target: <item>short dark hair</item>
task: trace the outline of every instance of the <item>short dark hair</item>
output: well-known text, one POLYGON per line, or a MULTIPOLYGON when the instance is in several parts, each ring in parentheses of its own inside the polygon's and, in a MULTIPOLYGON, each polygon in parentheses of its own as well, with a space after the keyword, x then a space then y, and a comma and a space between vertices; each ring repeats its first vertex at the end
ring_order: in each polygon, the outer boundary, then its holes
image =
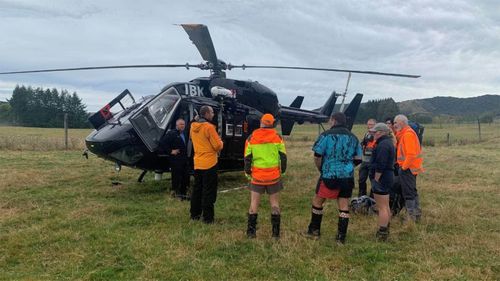
POLYGON ((205 105, 201 107, 199 113, 201 117, 204 117, 210 110, 211 106, 205 105))
POLYGON ((346 125, 346 123, 347 123, 345 114, 341 112, 337 112, 331 115, 331 119, 335 120, 336 121, 336 125, 346 125))
POLYGON ((388 117, 386 118, 384 123, 388 124, 387 123, 387 122, 391 122, 389 123, 394 124, 394 122, 393 117, 388 117))

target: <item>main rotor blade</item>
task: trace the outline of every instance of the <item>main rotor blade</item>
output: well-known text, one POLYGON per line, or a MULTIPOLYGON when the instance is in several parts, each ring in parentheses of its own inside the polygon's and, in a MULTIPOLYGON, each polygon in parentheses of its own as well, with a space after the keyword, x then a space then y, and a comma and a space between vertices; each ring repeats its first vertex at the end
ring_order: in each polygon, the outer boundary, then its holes
POLYGON ((368 71, 352 70, 345 69, 323 68, 302 67, 290 66, 268 66, 246 65, 228 65, 228 69, 236 68, 240 68, 245 69, 245 68, 276 69, 283 69, 304 70, 325 71, 334 72, 338 72, 357 73, 362 74, 379 75, 392 76, 412 78, 418 78, 422 76, 418 75, 411 75, 407 74, 391 73, 372 71, 368 71))
POLYGON ((32 70, 14 71, 4 72, 0 72, 0 75, 11 74, 35 73, 46 72, 52 72, 73 71, 90 70, 109 69, 113 69, 136 68, 167 68, 184 67, 188 68, 193 67, 201 68, 201 65, 181 64, 159 64, 157 65, 131 65, 109 66, 85 67, 66 68, 48 69, 32 70))
POLYGON ((202 24, 180 24, 184 29, 188 35, 190 39, 197 48, 201 55, 204 60, 211 62, 214 66, 218 65, 218 61, 214 46, 209 32, 207 26, 202 24))

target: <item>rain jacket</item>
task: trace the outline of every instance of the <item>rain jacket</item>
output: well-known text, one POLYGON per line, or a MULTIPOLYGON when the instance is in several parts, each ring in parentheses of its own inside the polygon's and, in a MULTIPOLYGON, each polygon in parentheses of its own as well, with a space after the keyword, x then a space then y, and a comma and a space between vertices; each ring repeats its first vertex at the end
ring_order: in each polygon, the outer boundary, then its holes
POLYGON ((223 142, 217 133, 214 125, 202 118, 198 119, 200 120, 191 123, 190 133, 190 137, 192 141, 194 148, 194 170, 205 170, 209 169, 213 167, 217 164, 217 153, 222 150, 223 146, 223 142))
POLYGON ((403 171, 409 169, 415 176, 423 171, 423 159, 421 155, 421 149, 419 140, 417 135, 413 129, 409 126, 405 126, 396 134, 397 140, 397 162, 403 171))
POLYGON ((270 185, 276 183, 280 180, 282 174, 285 173, 287 162, 285 146, 281 136, 272 128, 261 128, 256 130, 246 139, 244 156, 245 164, 245 170, 246 174, 251 175, 251 183, 258 185, 270 185))

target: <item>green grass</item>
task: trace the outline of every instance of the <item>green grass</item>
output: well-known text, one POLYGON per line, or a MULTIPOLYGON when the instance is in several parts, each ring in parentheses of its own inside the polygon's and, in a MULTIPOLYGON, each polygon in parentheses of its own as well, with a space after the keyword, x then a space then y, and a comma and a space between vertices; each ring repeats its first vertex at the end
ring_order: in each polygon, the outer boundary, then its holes
MULTIPOLYGON (((60 150, 65 149, 64 129, 60 128, 38 128, 26 127, 4 126, 0 126, 0 150, 22 150, 39 151, 60 150)), ((93 130, 91 129, 68 129, 68 149, 73 150, 77 149, 78 150, 83 149, 85 145, 84 140, 87 135, 93 130)))
MULTIPOLYGON (((144 184, 135 182, 140 171, 127 168, 116 174, 111 163, 94 156, 87 160, 80 156, 80 150, 1 150, 0 156, 0 280, 498 280, 500 275, 500 170, 497 166, 500 161, 499 138, 486 138, 484 142, 461 145, 424 147, 426 172, 417 179, 424 215, 423 220, 419 225, 403 224, 398 216, 393 220, 389 243, 375 243, 376 217, 356 215, 351 219, 346 246, 336 246, 334 239, 336 228, 336 206, 332 201, 327 204, 320 241, 307 240, 299 234, 306 229, 310 216, 310 204, 317 175, 313 165, 310 149, 317 133, 316 126, 297 126, 297 134, 286 140, 290 165, 282 194, 283 236, 279 242, 271 240, 270 213, 267 198, 262 200, 256 240, 246 240, 245 233, 249 195, 247 190, 241 189, 219 194, 216 206, 216 224, 211 226, 189 221, 189 204, 168 198, 169 179, 156 182, 149 173, 144 184), (117 186, 111 184, 115 179, 123 183, 117 186)), ((246 180, 240 172, 220 175, 220 190, 244 186, 246 180)), ((56 136, 58 131, 40 129, 40 137, 56 136)), ((456 135, 466 134, 467 129, 449 128, 456 135)), ((428 127, 429 137, 441 133, 428 127)), ((356 127, 355 132, 362 134, 362 127, 356 127)), ((81 138, 89 131, 81 131, 81 138)), ((492 129, 491 135, 499 133, 492 129)))

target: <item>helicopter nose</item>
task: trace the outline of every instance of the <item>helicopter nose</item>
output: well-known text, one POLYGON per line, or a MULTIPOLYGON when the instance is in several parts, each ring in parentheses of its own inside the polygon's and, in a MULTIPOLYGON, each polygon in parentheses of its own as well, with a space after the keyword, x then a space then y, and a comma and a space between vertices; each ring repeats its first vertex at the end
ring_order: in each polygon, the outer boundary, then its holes
POLYGON ((127 131, 131 129, 131 125, 123 124, 119 126, 110 125, 106 125, 98 130, 93 131, 86 139, 86 144, 88 149, 93 153, 98 155, 102 155, 109 154, 129 143, 133 139, 127 131))
POLYGON ((91 135, 89 135, 85 140, 88 150, 95 154, 99 156, 105 156, 110 153, 114 150, 113 148, 112 141, 108 140, 102 140, 98 139, 91 135))

